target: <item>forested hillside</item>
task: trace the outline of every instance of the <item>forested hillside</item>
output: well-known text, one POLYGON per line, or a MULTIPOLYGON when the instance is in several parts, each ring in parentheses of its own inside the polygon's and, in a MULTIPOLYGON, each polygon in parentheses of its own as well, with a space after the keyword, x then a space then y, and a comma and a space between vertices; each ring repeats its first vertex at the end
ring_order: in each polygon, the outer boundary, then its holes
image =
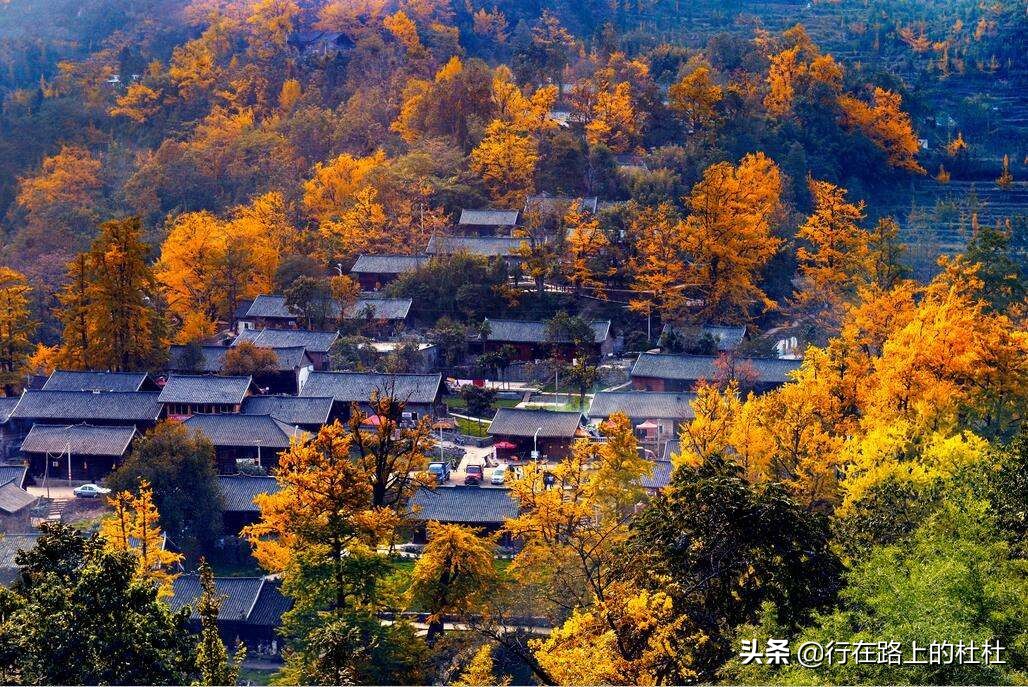
POLYGON ((0 18, 0 684, 247 684, 272 677, 281 684, 1028 684, 1028 289, 1028 6, 1016 0, 4 0, 0 18))
MULTIPOLYGON (((868 203, 869 216, 894 215, 913 244, 919 274, 929 274, 937 250, 960 247, 974 222, 1011 221, 1022 236, 1025 116, 1024 13, 1014 5, 869 3, 777 4, 658 2, 610 6, 605 3, 509 4, 348 2, 128 2, 44 3, 21 0, 0 7, 4 103, 1 125, 0 201, 5 237, 4 257, 37 285, 38 314, 44 318, 70 258, 89 244, 99 220, 137 214, 155 247, 192 211, 224 216, 259 202, 270 203, 294 231, 284 251, 325 249, 326 212, 313 197, 328 175, 380 155, 371 185, 391 227, 424 235, 447 224, 459 208, 513 200, 531 190, 566 195, 599 195, 610 201, 682 197, 708 165, 759 150, 773 158, 785 173, 784 206, 800 213, 810 207, 806 175, 835 182, 868 203), (497 79, 536 93, 537 106, 564 109, 571 123, 595 124, 587 137, 541 123, 526 151, 487 127, 505 116, 495 94, 497 79), (613 174, 610 154, 645 153, 649 173, 627 184, 613 174), (490 171, 498 156, 513 154, 515 170, 490 171), (698 112, 680 101, 698 93, 711 100, 698 112), (998 188, 1005 156, 1011 178, 998 188)), ((332 203, 346 205, 347 189, 333 189, 332 203)), ((337 258, 355 258, 354 247, 343 247, 337 258)), ((390 231, 395 245, 413 246, 390 231)))

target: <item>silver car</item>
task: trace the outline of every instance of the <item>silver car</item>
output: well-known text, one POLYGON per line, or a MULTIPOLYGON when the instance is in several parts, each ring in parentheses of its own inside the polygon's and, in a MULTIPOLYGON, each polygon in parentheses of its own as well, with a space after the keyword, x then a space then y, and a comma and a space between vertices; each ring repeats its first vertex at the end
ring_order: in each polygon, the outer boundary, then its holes
POLYGON ((83 498, 97 498, 111 493, 111 489, 105 488, 95 484, 90 483, 74 488, 73 493, 76 497, 83 498))

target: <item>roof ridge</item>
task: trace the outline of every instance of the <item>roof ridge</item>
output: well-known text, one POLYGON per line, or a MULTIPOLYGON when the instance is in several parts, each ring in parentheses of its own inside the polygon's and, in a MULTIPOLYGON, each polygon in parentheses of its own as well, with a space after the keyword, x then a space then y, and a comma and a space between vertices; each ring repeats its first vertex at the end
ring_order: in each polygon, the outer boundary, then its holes
POLYGON ((185 378, 208 379, 222 379, 227 380, 244 379, 248 379, 252 380, 252 375, 225 375, 213 374, 175 373, 171 373, 168 377, 169 382, 173 378, 185 378))
POLYGON ((264 585, 266 580, 266 576, 262 576, 259 583, 255 594, 253 600, 244 615, 245 620, 249 620, 251 614, 259 598, 264 585))

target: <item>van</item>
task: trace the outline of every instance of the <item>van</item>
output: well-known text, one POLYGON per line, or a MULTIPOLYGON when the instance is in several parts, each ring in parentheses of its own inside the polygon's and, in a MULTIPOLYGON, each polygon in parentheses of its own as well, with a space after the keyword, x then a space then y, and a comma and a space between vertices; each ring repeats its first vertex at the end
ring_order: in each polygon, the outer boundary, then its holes
POLYGON ((481 484, 484 478, 484 471, 482 465, 471 464, 466 466, 465 471, 465 485, 472 486, 476 486, 481 484))
POLYGON ((428 465, 428 473, 434 476, 438 484, 442 484, 448 482, 450 478, 450 466, 448 462, 438 461, 437 462, 433 462, 428 465))
POLYGON ((493 469, 490 479, 490 483, 493 485, 502 485, 505 483, 506 475, 508 469, 506 465, 501 465, 493 469))

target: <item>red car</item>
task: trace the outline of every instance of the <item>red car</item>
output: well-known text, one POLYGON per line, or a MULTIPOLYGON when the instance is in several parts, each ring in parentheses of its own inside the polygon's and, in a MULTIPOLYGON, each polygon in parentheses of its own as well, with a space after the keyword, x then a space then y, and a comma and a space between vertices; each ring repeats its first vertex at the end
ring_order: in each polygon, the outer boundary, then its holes
POLYGON ((464 483, 466 485, 480 485, 484 478, 483 466, 479 465, 468 465, 466 469, 466 475, 464 483))

